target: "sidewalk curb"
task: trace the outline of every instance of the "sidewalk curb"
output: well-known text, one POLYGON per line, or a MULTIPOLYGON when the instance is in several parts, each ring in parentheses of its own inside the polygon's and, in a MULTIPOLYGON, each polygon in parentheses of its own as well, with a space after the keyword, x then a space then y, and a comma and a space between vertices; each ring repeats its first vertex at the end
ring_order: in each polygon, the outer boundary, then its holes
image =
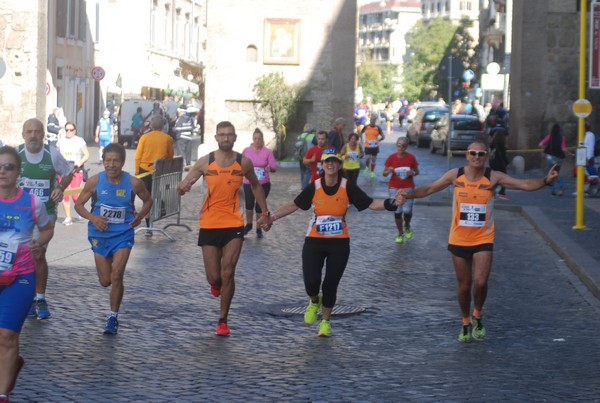
MULTIPOLYGON (((525 218, 551 247, 565 262, 569 268, 595 297, 600 299, 600 273, 597 269, 597 261, 579 245, 567 236, 544 214, 540 208, 533 206, 507 205, 496 205, 495 208, 518 213, 525 218)), ((447 200, 443 197, 434 197, 430 196, 419 200, 419 204, 430 206, 451 206, 451 198, 447 200)))
POLYGON ((600 289, 597 285, 600 284, 600 276, 596 268, 598 263, 581 247, 575 242, 564 234, 547 216, 543 214, 540 208, 533 206, 518 206, 520 212, 560 257, 564 259, 566 263, 571 270, 585 285, 595 297, 600 299, 600 289))

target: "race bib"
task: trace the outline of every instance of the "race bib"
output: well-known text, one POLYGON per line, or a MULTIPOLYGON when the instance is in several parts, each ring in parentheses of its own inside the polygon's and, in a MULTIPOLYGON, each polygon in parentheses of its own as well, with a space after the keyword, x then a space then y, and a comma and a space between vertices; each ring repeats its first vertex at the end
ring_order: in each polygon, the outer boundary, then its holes
POLYGON ((258 180, 262 180, 265 179, 266 175, 266 172, 264 168, 258 167, 254 167, 254 171, 256 176, 258 180))
POLYGON ((373 147, 377 147, 377 145, 378 147, 377 140, 368 140, 368 147, 373 148, 373 147))
POLYGON ((466 227, 482 227, 485 225, 486 217, 486 212, 487 206, 484 204, 479 204, 461 203, 460 208, 459 225, 466 227))
POLYGON ((410 167, 399 167, 394 169, 394 173, 401 179, 406 179, 408 176, 408 171, 410 171, 410 167))
POLYGON ((343 230, 342 216, 330 216, 318 216, 316 220, 316 231, 320 234, 328 236, 334 236, 342 234, 343 230))
POLYGON ((125 222, 126 208, 124 207, 114 207, 101 204, 100 207, 100 216, 108 218, 108 223, 117 224, 122 224, 125 222))
POLYGON ((16 240, 10 241, 0 241, 0 271, 11 271, 16 259, 18 247, 19 246, 16 240))
POLYGON ((352 161, 356 161, 359 160, 358 156, 358 152, 350 152, 346 153, 346 160, 352 161))
POLYGON ((20 183, 20 187, 26 192, 34 195, 39 197, 41 201, 45 203, 50 200, 50 179, 38 179, 22 178, 20 183))

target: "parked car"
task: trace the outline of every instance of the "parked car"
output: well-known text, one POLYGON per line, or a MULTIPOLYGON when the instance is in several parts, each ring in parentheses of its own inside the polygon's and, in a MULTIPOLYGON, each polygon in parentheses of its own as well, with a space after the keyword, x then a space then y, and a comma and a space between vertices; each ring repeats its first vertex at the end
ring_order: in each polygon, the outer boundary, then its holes
POLYGON ((449 113, 449 109, 446 107, 433 107, 431 108, 420 108, 412 121, 409 125, 407 131, 407 135, 408 139, 411 144, 416 143, 418 147, 423 147, 429 144, 431 132, 442 116, 449 113))
POLYGON ((435 125, 430 137, 430 149, 431 153, 435 153, 438 149, 442 150, 442 154, 446 156, 448 149, 453 150, 465 150, 473 141, 485 138, 483 125, 479 120, 477 116, 460 114, 454 115, 448 113, 443 116, 435 125))
POLYGON ((424 101, 422 102, 417 102, 410 106, 409 113, 407 117, 407 121, 409 124, 414 120, 416 113, 419 109, 426 108, 448 108, 448 106, 445 102, 437 101, 424 101))

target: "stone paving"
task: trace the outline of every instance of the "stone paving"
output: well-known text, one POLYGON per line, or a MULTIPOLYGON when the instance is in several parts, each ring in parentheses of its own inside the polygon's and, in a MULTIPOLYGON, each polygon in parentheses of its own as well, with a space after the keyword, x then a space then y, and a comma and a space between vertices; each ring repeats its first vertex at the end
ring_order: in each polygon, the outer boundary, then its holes
MULTIPOLYGON (((99 286, 82 221, 68 227, 58 225, 49 253, 50 275, 47 295, 54 316, 48 321, 27 320, 21 338, 22 353, 27 362, 11 399, 15 402, 93 402, 368 401, 462 402, 467 401, 596 401, 600 400, 600 341, 600 303, 538 232, 515 208, 498 210, 496 250, 484 318, 489 335, 484 341, 462 344, 456 341, 460 326, 454 274, 446 247, 451 207, 442 203, 417 203, 413 222, 414 238, 404 245, 394 244, 395 229, 392 213, 349 210, 348 219, 351 237, 351 257, 339 290, 338 303, 366 308, 363 314, 332 317, 333 338, 317 338, 317 327, 304 325, 301 315, 284 314, 281 308, 306 305, 300 265, 302 243, 310 213, 300 211, 277 222, 262 240, 250 233, 244 245, 236 277, 237 287, 229 319, 232 335, 226 339, 214 335, 219 301, 211 296, 205 279, 196 228, 202 188, 198 186, 182 199, 182 221, 195 231, 172 227, 167 230, 176 243, 156 234, 149 240, 139 233, 128 266, 118 336, 106 336, 101 333, 108 310, 108 291, 99 286)), ((284 168, 274 175, 269 204, 272 211, 299 192, 299 176, 295 168, 284 168)), ((445 167, 436 166, 426 150, 413 150, 423 165, 420 184, 437 176, 445 167)), ((388 197, 384 178, 372 180, 361 176, 359 183, 371 196, 388 197)), ((393 137, 379 157, 379 171, 392 148, 393 137)), ((156 222, 157 227, 174 221, 156 222)))

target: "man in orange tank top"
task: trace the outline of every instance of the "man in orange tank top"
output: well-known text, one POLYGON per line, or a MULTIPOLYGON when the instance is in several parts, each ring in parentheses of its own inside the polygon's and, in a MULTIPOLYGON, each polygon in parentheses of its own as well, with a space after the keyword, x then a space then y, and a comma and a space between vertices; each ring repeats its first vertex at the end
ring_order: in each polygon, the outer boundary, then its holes
POLYGON ((516 179, 502 172, 485 168, 489 151, 486 142, 477 141, 469 145, 466 155, 467 166, 450 170, 434 182, 418 187, 412 192, 404 192, 400 198, 408 199, 423 198, 454 185, 453 214, 449 238, 448 249, 451 253, 458 284, 458 300, 462 316, 462 328, 457 340, 461 342, 469 342, 473 339, 483 339, 486 335, 486 330, 482 323, 482 310, 487 294, 489 274, 490 275, 494 241, 493 194, 497 186, 503 186, 508 189, 535 191, 553 183, 558 177, 556 166, 552 167, 543 179, 516 179), (473 312, 471 317, 471 292, 474 300, 473 312))
POLYGON ((201 246, 206 275, 213 296, 220 297, 220 316, 216 331, 219 336, 228 336, 230 332, 227 319, 235 287, 234 275, 244 239, 243 232, 244 221, 240 205, 241 201, 238 195, 244 176, 248 179, 255 198, 262 211, 263 216, 269 216, 264 191, 254 172, 253 161, 232 150, 237 137, 234 126, 225 120, 217 125, 215 138, 218 144, 218 149, 199 159, 193 166, 184 180, 178 184, 177 189, 181 195, 185 194, 200 177, 204 177, 207 185, 207 191, 199 220, 200 227, 198 245, 201 246))

